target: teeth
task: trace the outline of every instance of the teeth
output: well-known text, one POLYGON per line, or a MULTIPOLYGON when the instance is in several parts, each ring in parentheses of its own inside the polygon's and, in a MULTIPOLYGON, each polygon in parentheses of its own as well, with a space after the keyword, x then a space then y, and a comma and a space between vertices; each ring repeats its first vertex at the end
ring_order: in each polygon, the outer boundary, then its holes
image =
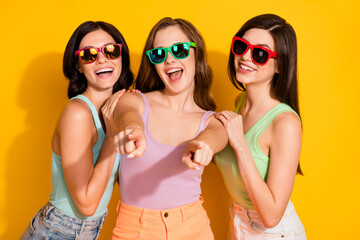
POLYGON ((105 72, 109 72, 113 71, 113 68, 104 68, 102 69, 101 69, 95 72, 97 74, 104 73, 105 72))
POLYGON ((248 71, 253 71, 255 70, 251 68, 242 64, 240 64, 240 68, 241 68, 248 71))
POLYGON ((167 74, 169 74, 179 71, 181 71, 181 69, 172 69, 168 71, 167 74))

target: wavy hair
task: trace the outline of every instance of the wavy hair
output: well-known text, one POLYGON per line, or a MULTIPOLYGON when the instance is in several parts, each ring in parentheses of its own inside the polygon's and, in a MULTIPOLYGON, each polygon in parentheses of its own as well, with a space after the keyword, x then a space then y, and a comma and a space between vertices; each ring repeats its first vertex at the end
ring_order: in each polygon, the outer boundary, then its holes
POLYGON ((84 74, 80 73, 77 68, 77 62, 78 60, 75 56, 75 51, 78 50, 80 43, 86 34, 100 29, 106 32, 113 37, 116 43, 120 43, 123 45, 122 50, 122 70, 118 80, 113 87, 113 93, 114 93, 123 88, 128 89, 133 82, 134 77, 132 72, 130 69, 130 62, 129 51, 128 47, 124 38, 117 28, 110 24, 105 22, 99 21, 88 21, 81 24, 74 32, 70 38, 65 49, 63 60, 63 72, 65 76, 69 81, 68 90, 68 98, 71 98, 77 95, 82 93, 86 90, 87 86, 87 80, 84 74))
POLYGON ((166 17, 157 22, 151 30, 145 44, 141 59, 141 62, 137 77, 134 83, 134 87, 145 93, 147 92, 164 89, 165 85, 157 73, 155 66, 151 63, 146 54, 146 51, 154 48, 154 40, 157 32, 170 26, 177 26, 181 29, 191 42, 196 42, 195 55, 195 63, 196 65, 195 76, 194 99, 197 105, 203 109, 208 110, 216 110, 216 105, 210 93, 212 81, 212 72, 210 66, 208 65, 206 51, 205 43, 201 35, 195 27, 188 21, 180 18, 174 19, 166 17))

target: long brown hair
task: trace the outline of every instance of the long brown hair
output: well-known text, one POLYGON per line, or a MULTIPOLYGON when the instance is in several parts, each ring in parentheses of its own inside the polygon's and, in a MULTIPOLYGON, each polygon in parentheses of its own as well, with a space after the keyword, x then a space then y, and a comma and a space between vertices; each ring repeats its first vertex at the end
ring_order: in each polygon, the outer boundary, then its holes
POLYGON ((212 72, 208 64, 206 52, 205 43, 201 35, 195 27, 189 21, 182 19, 173 19, 169 17, 165 17, 158 22, 151 30, 147 39, 145 45, 142 55, 140 67, 134 85, 135 88, 145 93, 151 91, 160 90, 165 87, 155 68, 146 55, 146 51, 154 48, 154 40, 157 32, 160 30, 170 26, 178 26, 191 41, 196 43, 195 54, 195 62, 196 66, 195 77, 194 100, 198 106, 206 110, 216 110, 216 105, 210 94, 210 90, 212 82, 212 72))
MULTIPOLYGON (((275 73, 271 82, 271 86, 270 90, 272 95, 278 100, 288 105, 300 116, 298 99, 297 62, 297 41, 295 32, 291 25, 284 19, 274 14, 263 14, 250 19, 244 24, 235 35, 242 38, 245 32, 251 29, 256 28, 267 30, 273 37, 275 44, 275 51, 278 55, 276 59, 279 73, 275 73)), ((230 50, 228 65, 228 71, 230 79, 234 86, 240 90, 246 91, 246 87, 241 83, 236 80, 236 72, 234 64, 234 56, 230 50)), ((303 175, 302 171, 299 163, 297 173, 303 175)))

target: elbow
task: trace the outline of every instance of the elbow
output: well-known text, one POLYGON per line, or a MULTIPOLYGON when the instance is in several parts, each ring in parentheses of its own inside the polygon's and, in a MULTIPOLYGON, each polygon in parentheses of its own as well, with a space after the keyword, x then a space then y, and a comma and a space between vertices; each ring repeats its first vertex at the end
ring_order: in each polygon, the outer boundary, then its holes
POLYGON ((282 217, 268 216, 269 217, 264 217, 262 220, 262 222, 264 226, 264 227, 268 228, 272 228, 276 226, 280 223, 282 217))
POLYGON ((77 206, 78 209, 81 214, 87 217, 90 217, 94 215, 96 211, 98 206, 92 205, 90 206, 77 206))
POLYGON ((85 216, 88 217, 90 217, 94 215, 96 211, 96 209, 79 209, 80 213, 85 216))

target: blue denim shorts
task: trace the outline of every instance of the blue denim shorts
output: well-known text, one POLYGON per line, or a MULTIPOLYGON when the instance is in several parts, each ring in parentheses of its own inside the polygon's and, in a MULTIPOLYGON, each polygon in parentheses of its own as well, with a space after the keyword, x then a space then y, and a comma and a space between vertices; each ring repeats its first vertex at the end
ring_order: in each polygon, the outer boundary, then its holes
POLYGON ((66 239, 79 240, 86 240, 97 239, 99 235, 101 229, 106 217, 106 214, 97 220, 84 220, 71 217, 64 214, 56 208, 49 202, 35 215, 26 229, 21 238, 21 240, 36 239, 43 239, 62 240, 66 239))

